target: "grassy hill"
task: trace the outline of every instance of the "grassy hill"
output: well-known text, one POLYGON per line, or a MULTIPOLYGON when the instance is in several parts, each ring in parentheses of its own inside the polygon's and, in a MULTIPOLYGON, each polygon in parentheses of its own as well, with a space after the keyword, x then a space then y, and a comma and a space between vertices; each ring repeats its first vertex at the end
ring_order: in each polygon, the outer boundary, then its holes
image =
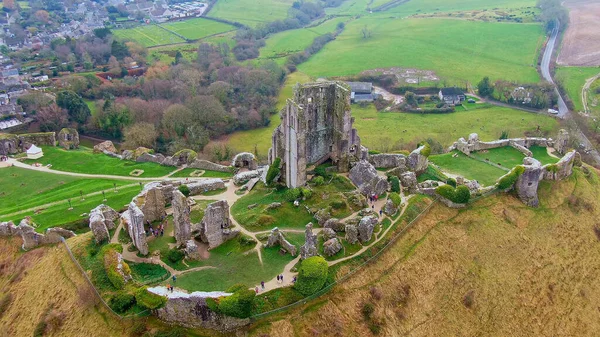
POLYGON ((600 184, 597 173, 587 175, 579 171, 566 181, 555 183, 543 182, 540 191, 541 208, 535 209, 526 207, 513 196, 503 194, 483 199, 466 209, 459 211, 437 205, 373 264, 368 265, 327 295, 282 315, 276 315, 255 325, 251 335, 288 336, 333 336, 352 335, 371 336, 375 330, 382 336, 400 335, 421 336, 541 336, 545 335, 568 336, 594 336, 599 330, 597 304, 600 297, 600 256, 597 218, 600 214, 600 204, 596 196, 600 191, 600 184))

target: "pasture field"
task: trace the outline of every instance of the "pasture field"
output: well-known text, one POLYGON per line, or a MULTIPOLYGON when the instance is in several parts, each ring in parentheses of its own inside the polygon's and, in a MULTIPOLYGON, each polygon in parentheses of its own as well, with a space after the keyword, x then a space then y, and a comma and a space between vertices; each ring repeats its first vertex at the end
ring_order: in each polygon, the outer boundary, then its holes
POLYGON ((32 160, 25 160, 26 164, 40 163, 44 165, 52 164, 52 169, 61 171, 90 174, 122 176, 129 176, 133 170, 140 169, 145 171, 138 177, 162 177, 167 175, 176 169, 175 167, 162 166, 154 163, 140 163, 111 157, 102 153, 98 154, 94 153, 91 149, 80 146, 79 150, 66 150, 56 147, 43 146, 44 156, 38 159, 32 160))
POLYGON ((413 68, 435 71, 443 80, 462 85, 467 81, 474 85, 485 76, 489 76, 492 80, 501 79, 523 82, 539 82, 539 76, 535 68, 538 53, 543 41, 542 26, 537 24, 492 23, 450 19, 407 19, 369 18, 365 17, 349 22, 344 32, 307 61, 299 66, 299 70, 313 77, 353 75, 365 70, 378 68, 393 67, 413 68), (362 31, 366 27, 372 36, 364 39, 362 31))
MULTIPOLYGON (((398 6, 389 9, 382 13, 403 16, 407 16, 415 14, 442 12, 449 12, 471 10, 515 8, 528 7, 537 5, 535 0, 459 0, 455 1, 441 0, 411 0, 398 6)), ((373 9, 386 3, 390 3, 390 0, 374 0, 371 6, 373 9)))
POLYGON ((95 192, 104 191, 108 194, 113 193, 113 183, 120 187, 124 185, 135 184, 135 181, 102 179, 81 178, 65 175, 60 175, 15 167, 9 167, 0 169, 0 186, 2 186, 0 193, 0 215, 8 214, 22 210, 71 198, 74 200, 80 198, 80 192, 87 194, 95 192))
POLYGON ((334 18, 329 20, 328 20, 317 26, 291 30, 281 32, 269 36, 264 47, 260 49, 260 54, 259 58, 264 59, 274 59, 281 63, 285 63, 285 58, 291 54, 303 51, 306 47, 310 46, 315 38, 322 35, 335 32, 337 24, 345 21, 345 18, 334 18))
POLYGON ((218 0, 206 16, 218 18, 241 23, 250 27, 254 27, 260 24, 284 19, 287 17, 288 11, 292 6, 293 0, 218 0))
POLYGON ((580 66, 600 66, 600 59, 598 50, 600 49, 600 34, 597 33, 600 29, 600 2, 593 0, 569 0, 563 3, 569 10, 569 24, 563 38, 562 44, 558 58, 557 63, 561 65, 580 66))
POLYGON ((555 77, 562 85, 565 89, 569 97, 573 102, 576 111, 583 111, 584 108, 581 95, 582 93, 582 89, 587 79, 591 78, 600 73, 600 67, 560 67, 556 69, 555 77))
POLYGON ((541 135, 555 136, 559 127, 557 120, 552 117, 534 114, 508 108, 484 105, 480 108, 444 114, 423 114, 388 112, 379 112, 371 105, 365 109, 353 104, 352 109, 352 115, 355 119, 354 127, 357 128, 363 144, 368 148, 381 151, 386 151, 403 149, 410 150, 414 149, 417 143, 426 139, 431 138, 439 142, 445 147, 449 146, 460 137, 465 137, 474 132, 478 133, 481 140, 488 141, 498 139, 503 131, 509 131, 509 137, 520 137, 526 134, 536 135, 535 130, 539 124, 541 135))
MULTIPOLYGON (((271 146, 271 136, 273 131, 280 123, 280 119, 279 112, 271 116, 270 124, 266 127, 243 131, 236 132, 219 141, 227 143, 230 147, 239 152, 246 151, 254 153, 255 146, 257 150, 260 158, 267 158, 268 150, 271 146)), ((311 78, 303 73, 297 72, 289 74, 283 87, 280 92, 276 108, 280 109, 284 107, 287 99, 292 97, 293 93, 293 87, 298 83, 310 82, 311 78)))
POLYGON ((497 179, 508 172, 493 166, 468 157, 462 153, 454 151, 449 153, 438 155, 433 155, 429 157, 429 160, 441 168, 445 172, 462 176, 470 180, 476 180, 480 183, 486 186, 490 186, 494 184, 497 179), (458 157, 452 157, 456 152, 458 157))
POLYGON ((160 46, 149 48, 147 59, 149 62, 158 61, 169 63, 173 62, 177 51, 180 51, 185 59, 189 61, 193 61, 197 60, 197 52, 198 48, 201 43, 210 43, 215 45, 219 45, 226 42, 232 49, 235 45, 235 41, 233 37, 235 33, 233 30, 232 32, 226 32, 210 36, 203 38, 196 42, 188 43, 183 43, 165 46, 160 46))
POLYGON ((146 47, 150 47, 185 42, 185 40, 180 37, 165 30, 155 25, 145 25, 139 27, 123 29, 117 29, 112 31, 117 38, 134 41, 146 47))
POLYGON ((473 157, 496 164, 508 169, 511 169, 516 166, 523 164, 524 155, 513 147, 507 146, 508 147, 497 148, 481 151, 475 152, 471 154, 473 157))
POLYGON ((235 30, 237 28, 228 24, 203 18, 193 18, 188 20, 172 22, 161 24, 162 27, 181 35, 190 40, 197 40, 209 36, 229 31, 235 30))

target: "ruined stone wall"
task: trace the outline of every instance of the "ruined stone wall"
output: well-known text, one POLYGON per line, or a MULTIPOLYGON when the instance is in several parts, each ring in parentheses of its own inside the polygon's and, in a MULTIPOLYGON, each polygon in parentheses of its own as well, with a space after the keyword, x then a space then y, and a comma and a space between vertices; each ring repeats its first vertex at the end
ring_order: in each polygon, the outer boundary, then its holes
POLYGON ((548 164, 543 166, 544 172, 543 180, 560 180, 564 179, 568 177, 572 174, 573 167, 580 154, 574 150, 567 153, 555 164, 548 164))
POLYGON ((80 140, 79 139, 79 135, 77 130, 73 128, 63 128, 58 134, 58 140, 59 146, 66 150, 75 149, 79 147, 80 140))
POLYGON ((475 133, 471 133, 467 142, 464 138, 461 138, 450 147, 449 150, 453 150, 455 149, 467 155, 468 155, 472 152, 486 150, 503 147, 511 146, 522 152, 527 156, 531 156, 531 152, 527 149, 532 146, 549 147, 554 146, 555 142, 551 139, 534 137, 503 139, 486 142, 480 141, 478 135, 475 133))
POLYGON ((376 168, 398 168, 398 167, 406 169, 407 157, 401 154, 389 154, 385 153, 387 154, 382 154, 370 155, 368 161, 376 168))
POLYGON ((231 172, 231 167, 226 166, 214 163, 206 160, 197 159, 187 166, 189 168, 193 168, 205 170, 209 170, 223 172, 231 172))
POLYGON ((25 151, 30 144, 34 144, 37 146, 56 146, 55 132, 47 132, 45 133, 37 133, 13 135, 14 134, 0 134, 0 155, 13 155, 25 151))
POLYGON ((271 164, 277 156, 282 159, 285 180, 288 187, 297 187, 306 184, 306 165, 321 163, 330 158, 337 165, 339 172, 347 172, 351 161, 357 158, 360 151, 360 139, 356 131, 352 126, 353 120, 350 113, 350 92, 348 86, 340 82, 315 82, 296 86, 293 99, 288 99, 287 104, 281 112, 281 125, 274 131, 272 139, 272 147, 269 151, 269 159, 271 164))
POLYGON ((13 222, 4 222, 0 223, 0 237, 19 236, 23 239, 22 249, 27 250, 35 248, 41 245, 54 244, 61 242, 63 238, 67 239, 76 235, 74 232, 57 227, 47 229, 44 234, 37 233, 27 218, 22 220, 18 226, 15 226, 13 222))

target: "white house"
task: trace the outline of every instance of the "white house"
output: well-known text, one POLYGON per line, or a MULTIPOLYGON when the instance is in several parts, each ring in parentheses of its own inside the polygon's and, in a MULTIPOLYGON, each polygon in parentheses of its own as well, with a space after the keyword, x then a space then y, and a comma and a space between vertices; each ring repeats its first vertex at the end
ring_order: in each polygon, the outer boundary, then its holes
POLYGON ((41 148, 37 147, 36 145, 32 145, 26 152, 28 160, 29 159, 37 159, 42 157, 43 156, 43 152, 41 148))

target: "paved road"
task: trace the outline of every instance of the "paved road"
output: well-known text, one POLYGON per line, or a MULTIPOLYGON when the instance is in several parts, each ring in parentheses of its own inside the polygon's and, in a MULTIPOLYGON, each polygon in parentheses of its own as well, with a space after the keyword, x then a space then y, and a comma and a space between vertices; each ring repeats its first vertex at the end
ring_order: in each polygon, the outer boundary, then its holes
POLYGON ((569 110, 566 104, 554 82, 551 75, 550 70, 550 65, 557 38, 560 28, 560 24, 561 23, 557 22, 557 26, 552 32, 552 34, 546 46, 542 60, 541 65, 541 73, 543 78, 550 83, 554 85, 556 93, 558 97, 558 109, 559 113, 558 116, 561 118, 565 118, 569 114, 569 110))

